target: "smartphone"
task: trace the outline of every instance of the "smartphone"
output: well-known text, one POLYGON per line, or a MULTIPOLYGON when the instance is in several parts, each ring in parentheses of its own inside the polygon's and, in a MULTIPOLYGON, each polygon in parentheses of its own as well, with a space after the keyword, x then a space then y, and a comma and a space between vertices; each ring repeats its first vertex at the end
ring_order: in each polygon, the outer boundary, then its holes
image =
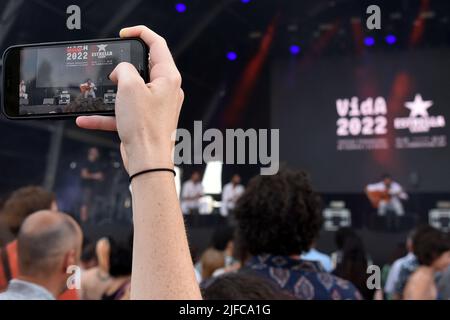
POLYGON ((134 65, 143 79, 148 83, 148 48, 142 40, 137 38, 127 38, 125 39, 110 39, 34 44, 13 46, 6 49, 3 55, 2 86, 2 111, 7 118, 14 119, 60 118, 91 114, 114 114, 114 110, 117 86, 107 77, 120 62, 128 62, 134 65))

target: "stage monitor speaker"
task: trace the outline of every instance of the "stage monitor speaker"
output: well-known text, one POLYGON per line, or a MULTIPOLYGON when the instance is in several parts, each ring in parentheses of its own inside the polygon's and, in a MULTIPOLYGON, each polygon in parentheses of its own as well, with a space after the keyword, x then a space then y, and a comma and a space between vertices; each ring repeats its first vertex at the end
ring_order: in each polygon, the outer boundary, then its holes
POLYGON ((104 103, 107 104, 114 104, 116 99, 116 95, 112 90, 108 90, 108 92, 104 94, 104 103))
POLYGON ((445 232, 449 232, 450 230, 450 208, 437 208, 429 211, 429 224, 433 227, 445 232))
POLYGON ((66 105, 70 103, 70 95, 67 91, 63 91, 60 95, 59 102, 59 104, 64 104, 66 105))
POLYGON ((336 207, 330 207, 323 210, 323 214, 324 220, 324 229, 327 231, 336 231, 343 227, 351 227, 351 213, 348 209, 340 207, 334 208, 336 207))
POLYGON ((53 98, 44 98, 43 101, 43 105, 54 105, 55 103, 55 99, 53 98))
POLYGON ((29 100, 28 99, 20 98, 19 101, 19 105, 27 105, 29 104, 29 100))

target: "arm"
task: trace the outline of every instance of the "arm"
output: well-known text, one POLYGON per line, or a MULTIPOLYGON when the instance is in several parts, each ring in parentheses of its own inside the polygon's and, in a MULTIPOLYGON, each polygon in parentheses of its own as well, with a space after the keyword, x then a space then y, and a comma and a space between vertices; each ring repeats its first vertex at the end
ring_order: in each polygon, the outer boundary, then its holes
POLYGON ((196 299, 200 298, 190 255, 180 208, 178 204, 173 176, 169 173, 157 173, 153 175, 145 175, 133 180, 132 188, 133 192, 133 207, 135 240, 133 263, 131 299, 196 299))
POLYGON ((199 194, 192 196, 188 196, 186 190, 185 192, 186 188, 184 186, 181 198, 183 200, 189 201, 190 200, 196 200, 202 197, 202 196, 203 195, 199 194))
POLYGON ((188 186, 187 182, 185 182, 182 187, 181 196, 181 200, 190 200, 193 198, 189 196, 188 195, 188 186))
POLYGON ((403 200, 407 200, 408 199, 408 195, 403 189, 400 184, 396 183, 392 188, 391 193, 392 196, 396 196, 403 200))
POLYGON ((227 185, 225 185, 222 192, 222 205, 226 205, 230 200, 229 192, 228 189, 227 185))
POLYGON ((89 170, 85 168, 84 167, 81 171, 81 176, 83 179, 94 180, 99 180, 97 181, 103 180, 103 174, 102 172, 98 172, 94 173, 89 172, 89 170))
MULTIPOLYGON (((141 37, 150 48, 152 63, 150 74, 150 83, 145 83, 133 66, 127 63, 120 63, 110 76, 111 80, 118 84, 115 113, 117 117, 94 116, 77 118, 77 124, 81 127, 89 129, 118 130, 121 141, 121 152, 125 167, 130 175, 146 169, 161 167, 173 168, 172 153, 174 142, 171 138, 176 128, 184 95, 180 87, 181 78, 164 39, 146 27, 140 26, 121 30, 121 37, 141 37)), ((194 269, 190 255, 182 216, 177 197, 173 175, 169 172, 155 172, 136 177, 132 183, 134 234, 131 299, 201 299, 200 291, 195 278, 194 269)))
POLYGON ((83 168, 81 171, 81 177, 84 179, 92 179, 91 173, 87 170, 89 169, 83 168))
POLYGON ((182 200, 196 200, 202 197, 199 195, 197 196, 187 197, 183 197, 182 200))

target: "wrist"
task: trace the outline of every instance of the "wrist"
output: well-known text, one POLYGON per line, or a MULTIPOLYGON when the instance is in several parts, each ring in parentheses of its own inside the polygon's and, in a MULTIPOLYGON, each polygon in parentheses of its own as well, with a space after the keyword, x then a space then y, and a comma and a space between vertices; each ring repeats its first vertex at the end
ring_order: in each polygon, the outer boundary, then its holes
POLYGON ((125 146, 125 148, 128 160, 128 165, 127 167, 129 175, 132 175, 138 172, 145 170, 157 168, 164 168, 173 169, 174 165, 172 157, 172 148, 168 146, 153 146, 142 144, 140 146, 136 146, 130 147, 125 146))
POLYGON ((168 172, 172 174, 175 178, 176 174, 175 170, 167 168, 151 168, 153 169, 149 169, 138 172, 134 174, 130 175, 129 180, 130 184, 136 178, 143 176, 143 175, 152 173, 153 174, 163 172, 168 172))

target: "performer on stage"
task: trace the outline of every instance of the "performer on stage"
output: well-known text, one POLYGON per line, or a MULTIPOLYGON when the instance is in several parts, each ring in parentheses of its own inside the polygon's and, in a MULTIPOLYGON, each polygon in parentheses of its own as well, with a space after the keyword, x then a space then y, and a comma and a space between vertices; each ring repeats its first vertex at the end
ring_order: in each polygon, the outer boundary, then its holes
POLYGON ((88 98, 89 96, 93 98, 96 98, 96 96, 95 92, 97 89, 95 85, 91 80, 92 79, 87 79, 87 82, 80 85, 80 89, 82 94, 84 98, 88 98))
POLYGON ((381 182, 370 184, 366 187, 366 193, 373 206, 378 209, 378 214, 381 216, 385 216, 389 211, 394 213, 396 218, 394 223, 398 228, 398 217, 404 216, 404 208, 401 200, 407 200, 408 196, 399 183, 395 182, 389 174, 385 174, 381 182))
POLYGON ((89 212, 92 208, 93 198, 99 191, 101 183, 104 179, 104 175, 101 164, 99 160, 100 156, 99 149, 93 147, 88 150, 87 160, 81 167, 82 191, 82 202, 80 212, 80 218, 81 222, 86 222, 89 217, 89 212))
POLYGON ((199 201, 203 194, 203 186, 202 186, 200 173, 198 171, 194 171, 192 174, 190 179, 183 184, 181 196, 181 209, 184 214, 198 214, 199 207, 200 203, 199 201))
POLYGON ((225 217, 229 215, 234 209, 237 201, 244 191, 244 187, 240 183, 242 178, 238 174, 234 174, 230 182, 224 186, 223 190, 222 195, 221 215, 225 217))
POLYGON ((24 80, 21 80, 19 86, 19 98, 26 99, 28 99, 28 94, 26 92, 26 86, 24 80))

